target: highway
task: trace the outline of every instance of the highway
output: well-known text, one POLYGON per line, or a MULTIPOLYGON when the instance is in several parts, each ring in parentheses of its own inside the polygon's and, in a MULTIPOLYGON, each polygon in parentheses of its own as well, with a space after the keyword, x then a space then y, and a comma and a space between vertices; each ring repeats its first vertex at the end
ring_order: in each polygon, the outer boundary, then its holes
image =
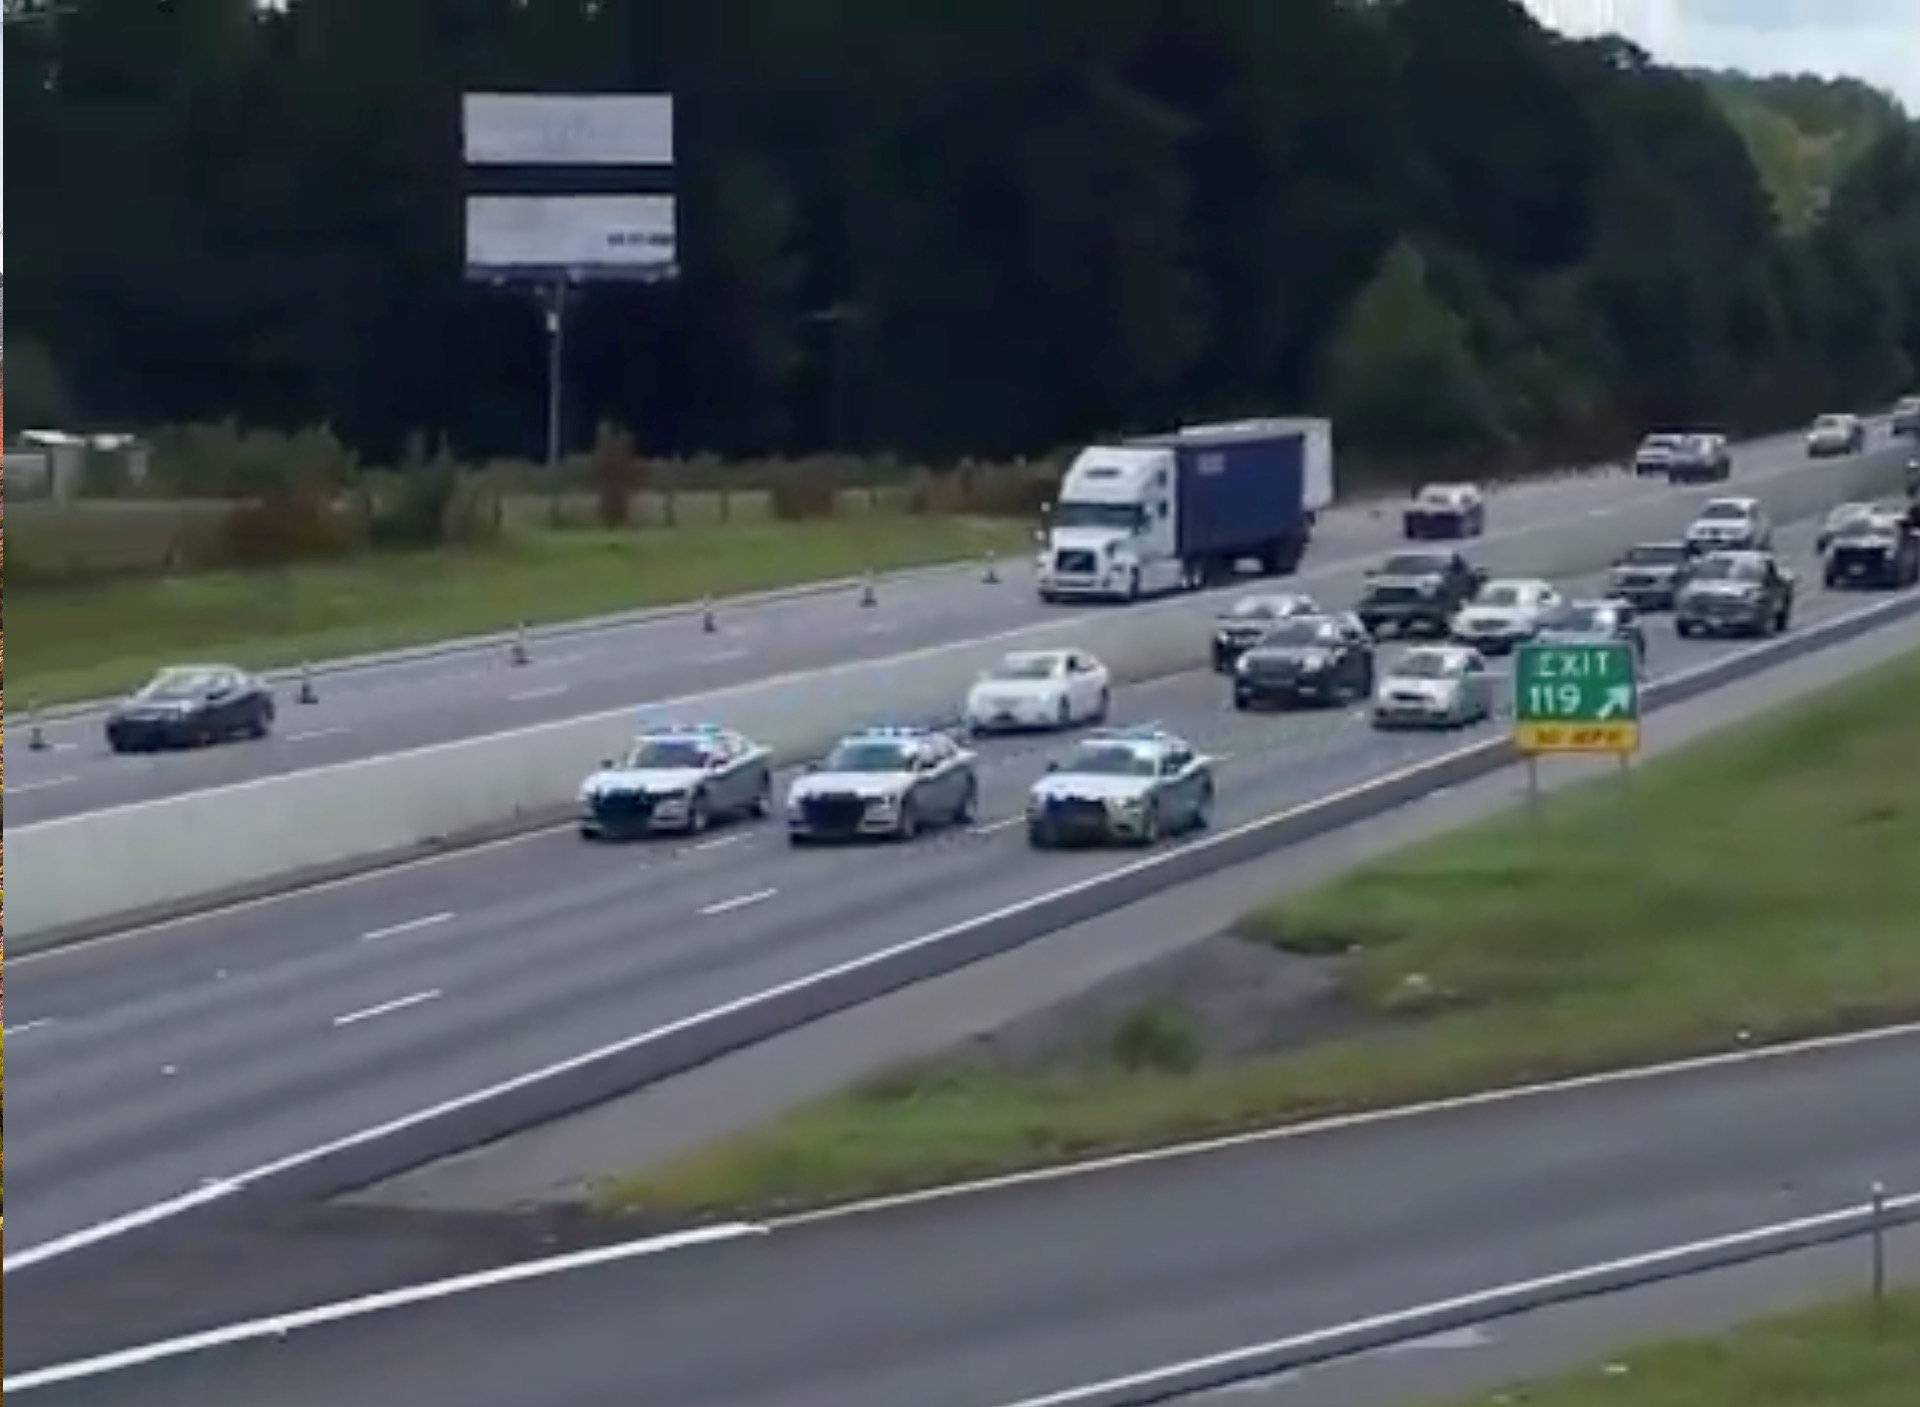
MULTIPOLYGON (((789 849, 776 823, 721 829, 697 841, 587 846, 565 827, 195 918, 13 960, 10 1018, 15 1204, 8 1256, 262 1167, 495 1084, 1134 862, 1133 852, 1031 853, 1018 823, 1025 790, 1064 740, 1037 736, 982 745, 982 822, 967 832, 931 833, 907 849, 789 849)), ((1236 715, 1222 679, 1200 670, 1118 690, 1116 721, 1157 719, 1220 758, 1217 827, 1228 827, 1461 746, 1461 735, 1377 734, 1356 709, 1236 715)), ((1802 567, 1800 625, 1863 606, 1872 597, 1824 592, 1807 574, 1809 524, 1781 532, 1782 554, 1802 567)), ((1656 618, 1649 667, 1655 677, 1741 647, 1735 642, 1681 642, 1656 618)))
MULTIPOLYGON (((105 747, 99 710, 79 710, 46 720, 46 751, 31 751, 20 728, 6 744, 9 817, 16 825, 554 721, 596 715, 779 676, 1001 633, 1103 607, 1045 606, 1035 598, 1029 559, 999 563, 997 584, 987 584, 979 563, 885 578, 875 608, 862 609, 855 587, 720 604, 717 633, 703 633, 697 613, 669 612, 587 628, 540 633, 531 645, 529 664, 515 667, 500 642, 442 648, 325 670, 317 677, 318 703, 299 705, 291 682, 279 681, 277 730, 266 740, 172 753, 116 757, 105 747)), ((1610 510, 1625 499, 1666 492, 1661 481, 1634 482, 1617 471, 1531 481, 1492 494, 1488 537, 1493 543, 1610 510)), ((1324 516, 1298 584, 1306 590, 1325 590, 1399 541, 1398 500, 1339 506, 1324 516)), ((1797 435, 1784 435, 1738 447, 1730 492, 1785 474, 1831 473, 1832 462, 1808 462, 1797 435)), ((1875 454, 1895 455, 1876 426, 1875 454)))
MULTIPOLYGON (((972 1192, 745 1226, 732 1238, 384 1308, 368 1305, 337 1320, 20 1392, 21 1350, 9 1342, 9 1394, 50 1407, 241 1402, 301 1407, 370 1400, 450 1407, 656 1403, 690 1407, 994 1407, 1090 1381, 1856 1202, 1876 1178, 1896 1189, 1920 1185, 1920 1029, 1757 1060, 1737 1056, 1658 1076, 1452 1106, 972 1192)), ((1662 1293, 1670 1316, 1701 1300, 1713 1316, 1741 1311, 1724 1283, 1680 1282, 1662 1293)), ((1307 1402, 1315 1378, 1244 1400, 1307 1402)), ((1423 1391, 1417 1360, 1397 1373, 1400 1390, 1423 1391)), ((1911 1273, 1911 1236, 1895 1246, 1896 1267, 1911 1273)), ((1320 1402, 1360 1400, 1337 1390, 1320 1402)))

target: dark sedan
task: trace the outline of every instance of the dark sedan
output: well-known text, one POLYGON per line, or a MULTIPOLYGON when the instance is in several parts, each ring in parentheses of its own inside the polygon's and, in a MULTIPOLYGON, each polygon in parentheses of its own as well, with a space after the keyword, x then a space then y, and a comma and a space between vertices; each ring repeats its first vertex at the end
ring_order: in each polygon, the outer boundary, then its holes
POLYGON ((270 731, 275 713, 274 697, 262 682, 238 668, 222 665, 186 665, 166 668, 109 714, 105 727, 107 743, 115 753, 205 745, 235 737, 262 738, 270 731))
POLYGON ((1329 703, 1370 698, 1374 687, 1375 663, 1372 641, 1357 619, 1308 618, 1285 621, 1239 658, 1234 671, 1233 699, 1236 709, 1247 710, 1260 704, 1329 703))

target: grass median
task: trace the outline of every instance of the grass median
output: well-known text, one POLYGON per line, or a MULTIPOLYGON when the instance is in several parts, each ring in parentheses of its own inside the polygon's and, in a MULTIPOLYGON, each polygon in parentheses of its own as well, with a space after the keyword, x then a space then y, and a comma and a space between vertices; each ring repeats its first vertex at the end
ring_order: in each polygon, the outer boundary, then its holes
POLYGON ((9 583, 10 659, 17 699, 44 704, 121 692, 166 662, 212 658, 259 669, 531 624, 804 583, 1027 549, 1031 526, 1015 520, 883 513, 813 521, 704 524, 626 531, 521 529, 488 548, 362 554, 349 560, 256 571, 219 571, 114 580, 80 586, 9 583))
POLYGON ((1485 1407, 1523 1403, 1530 1407, 1841 1407, 1909 1407, 1920 1398, 1920 1294, 1891 1295, 1881 1306, 1859 1301, 1761 1321, 1718 1336, 1649 1345, 1560 1378, 1460 1398, 1458 1407, 1485 1407))
POLYGON ((752 1131, 598 1186, 596 1200, 608 1210, 760 1210, 843 1199, 1252 1127, 1872 1024, 1920 1013, 1920 773, 1920 656, 1913 656, 1637 768, 1629 779, 1607 777, 1549 796, 1539 815, 1506 814, 1405 850, 1247 916, 1239 937, 1275 950, 1274 961, 1329 967, 1340 1017, 1330 1030, 1221 1058, 1205 1052, 1208 1012, 1183 993, 1151 994, 1124 1020, 1035 1065, 964 1053, 895 1070, 752 1131))

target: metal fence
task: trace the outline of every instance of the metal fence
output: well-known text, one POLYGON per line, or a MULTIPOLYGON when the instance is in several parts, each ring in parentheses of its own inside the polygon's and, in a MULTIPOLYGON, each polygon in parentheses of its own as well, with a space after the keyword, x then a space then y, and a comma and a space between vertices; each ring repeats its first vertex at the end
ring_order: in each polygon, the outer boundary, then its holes
POLYGON ((1886 1237, 1891 1230, 1920 1224, 1920 1192, 1890 1196, 1877 1184, 1866 1202, 1815 1215, 1613 1260, 1180 1362, 1020 1400, 1003 1407, 1142 1407, 1414 1341, 1510 1316, 1839 1243, 1865 1240, 1868 1246, 1867 1287, 1876 1301, 1885 1297, 1887 1282, 1886 1237))

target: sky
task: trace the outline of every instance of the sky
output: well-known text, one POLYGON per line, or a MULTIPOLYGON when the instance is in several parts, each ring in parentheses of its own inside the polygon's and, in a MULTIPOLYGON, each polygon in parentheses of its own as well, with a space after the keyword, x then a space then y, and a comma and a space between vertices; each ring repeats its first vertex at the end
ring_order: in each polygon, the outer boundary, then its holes
POLYGON ((1639 43, 1660 60, 1678 65, 1738 69, 1755 73, 1804 72, 1856 77, 1894 93, 1913 115, 1920 116, 1920 0, 1524 0, 1536 15, 1571 34, 1616 30, 1639 43))

